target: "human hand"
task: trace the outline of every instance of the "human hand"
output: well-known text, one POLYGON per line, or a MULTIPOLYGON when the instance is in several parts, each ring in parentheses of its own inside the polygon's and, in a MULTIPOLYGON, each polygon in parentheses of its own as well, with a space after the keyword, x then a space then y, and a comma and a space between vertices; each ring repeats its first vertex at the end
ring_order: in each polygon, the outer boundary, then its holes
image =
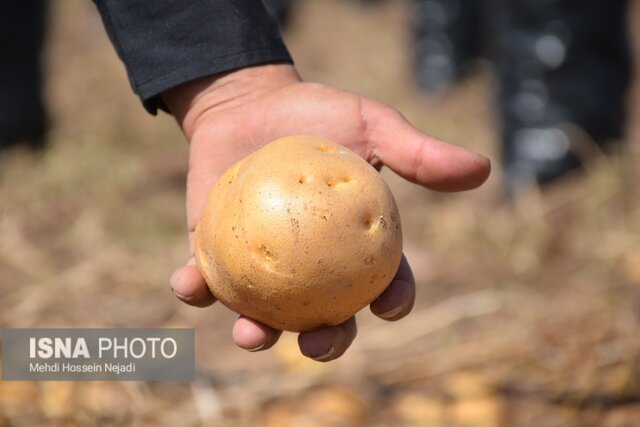
MULTIPOLYGON (((190 143, 189 166, 187 185, 187 215, 191 256, 186 265, 177 269, 170 279, 171 287, 178 298, 191 305, 203 307, 216 302, 195 264, 193 256, 194 231, 211 188, 226 169, 262 146, 278 138, 293 135, 313 135, 337 142, 353 150, 375 167, 387 166, 405 179, 437 191, 460 191, 477 187, 487 179, 491 165, 486 158, 424 135, 411 125, 394 109, 358 95, 322 85, 302 82, 292 65, 274 64, 253 67, 189 82, 165 92, 162 97, 180 124, 190 143)), ((298 340, 301 352, 306 356, 319 361, 330 361, 342 355, 356 336, 356 323, 354 316, 341 325, 300 333, 298 340)), ((415 296, 415 281, 404 256, 397 274, 384 292, 370 306, 371 312, 385 320, 397 320, 411 312, 415 296)), ((264 350, 275 344, 281 332, 241 315, 234 325, 233 338, 238 347, 252 351, 264 350)))

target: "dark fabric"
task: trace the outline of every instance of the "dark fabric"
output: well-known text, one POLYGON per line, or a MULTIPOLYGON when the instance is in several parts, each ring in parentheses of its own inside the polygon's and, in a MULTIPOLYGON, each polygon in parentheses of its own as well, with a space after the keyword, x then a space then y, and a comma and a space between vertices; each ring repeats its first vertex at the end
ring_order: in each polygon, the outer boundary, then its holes
POLYGON ((632 58, 627 23, 629 0, 414 0, 415 63, 417 83, 431 92, 448 88, 464 77, 472 60, 481 55, 489 59, 495 72, 495 96, 501 128, 502 162, 508 186, 526 188, 532 182, 544 183, 555 179, 580 166, 580 160, 574 152, 580 142, 563 130, 566 124, 576 125, 602 149, 607 150, 623 138, 626 120, 626 96, 632 76, 632 58))
POLYGON ((3 59, 0 68, 0 148, 19 143, 26 143, 36 146, 41 144, 46 122, 43 101, 43 85, 41 71, 41 56, 44 36, 46 15, 46 5, 44 0, 30 0, 28 7, 20 2, 8 0, 0 0, 0 50, 3 59))
POLYGON ((291 13, 295 3, 295 0, 263 0, 265 6, 269 12, 276 20, 280 27, 280 28, 285 29, 289 26, 292 13, 291 13))
POLYGON ((496 14, 500 16, 499 24, 503 35, 494 45, 493 59, 498 73, 501 91, 500 107, 504 116, 528 125, 537 125, 537 121, 556 122, 568 121, 579 125, 597 141, 605 142, 622 137, 625 116, 625 95, 631 80, 631 54, 629 38, 626 24, 627 4, 626 0, 567 0, 552 2, 533 0, 500 0, 501 6, 496 14), (537 119, 516 118, 515 99, 522 93, 524 81, 544 81, 547 103, 558 107, 557 117, 548 117, 554 111, 546 110, 545 118, 537 119), (544 36, 551 36, 560 41, 565 52, 564 60, 556 66, 549 66, 536 57, 536 44, 544 36))
POLYGON ((260 0, 95 0, 108 33, 120 57, 125 64, 133 90, 139 95, 148 111, 155 114, 158 108, 166 109, 158 95, 168 89, 197 78, 257 64, 275 62, 292 62, 291 58, 281 38, 274 19, 270 16, 260 0))
POLYGON ((565 0, 552 2, 536 0, 492 0, 495 7, 492 17, 498 31, 494 32, 491 56, 496 69, 499 93, 498 106, 502 123, 503 159, 507 180, 514 185, 520 180, 525 181, 531 176, 540 183, 550 181, 581 165, 581 161, 575 149, 571 135, 562 135, 562 126, 568 123, 579 126, 596 144, 606 151, 614 143, 620 142, 623 137, 627 115, 626 95, 631 82, 632 66, 630 40, 626 24, 627 0, 565 0), (562 155, 548 157, 531 149, 545 144, 551 146, 555 138, 568 140, 573 148, 562 155), (547 40, 547 52, 552 54, 545 62, 544 40, 547 40))
POLYGON ((414 0, 411 18, 412 32, 414 39, 413 59, 416 83, 422 88, 436 94, 447 90, 464 78, 472 71, 476 60, 482 53, 483 43, 482 21, 483 2, 488 0, 414 0))

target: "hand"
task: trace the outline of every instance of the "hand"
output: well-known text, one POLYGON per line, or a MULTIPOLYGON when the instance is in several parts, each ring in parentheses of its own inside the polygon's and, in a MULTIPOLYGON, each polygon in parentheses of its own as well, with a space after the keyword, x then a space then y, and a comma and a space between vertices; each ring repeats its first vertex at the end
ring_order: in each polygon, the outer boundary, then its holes
MULTIPOLYGON (((189 168, 187 187, 187 210, 189 237, 193 256, 194 231, 210 190, 224 171, 233 164, 274 139, 291 135, 313 135, 335 141, 353 150, 376 167, 386 166, 408 180, 438 191, 458 191, 474 188, 482 184, 489 175, 490 163, 486 158, 426 136, 413 127, 394 109, 363 97, 327 86, 302 82, 292 66, 274 64, 247 68, 222 75, 212 76, 190 82, 165 92, 162 97, 180 124, 190 143, 189 168)), ((319 361, 333 360, 344 353, 356 336, 356 323, 353 317, 341 325, 300 333, 298 340, 301 351, 304 355, 319 361)), ((408 314, 412 308, 415 295, 415 283, 408 263, 403 256, 398 272, 383 294, 370 305, 371 312, 386 320, 397 320, 408 314)), ((211 305, 215 300, 198 270, 192 255, 186 266, 176 269, 169 282, 177 297, 188 304, 201 307, 211 305)), ((241 315, 233 327, 233 339, 239 347, 253 351, 268 349, 277 341, 281 332, 241 315)))

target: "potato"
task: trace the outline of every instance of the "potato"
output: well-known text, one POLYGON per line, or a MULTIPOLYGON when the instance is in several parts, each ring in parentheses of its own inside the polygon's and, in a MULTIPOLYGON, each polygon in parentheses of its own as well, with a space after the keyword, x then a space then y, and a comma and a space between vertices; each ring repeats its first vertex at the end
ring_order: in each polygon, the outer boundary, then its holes
POLYGON ((278 329, 293 331, 305 331, 324 326, 342 323, 379 296, 392 279, 400 263, 402 248, 402 231, 397 206, 389 188, 373 167, 353 152, 333 142, 310 136, 291 136, 274 141, 237 163, 224 173, 212 190, 196 230, 195 252, 197 263, 212 293, 230 309, 278 329))

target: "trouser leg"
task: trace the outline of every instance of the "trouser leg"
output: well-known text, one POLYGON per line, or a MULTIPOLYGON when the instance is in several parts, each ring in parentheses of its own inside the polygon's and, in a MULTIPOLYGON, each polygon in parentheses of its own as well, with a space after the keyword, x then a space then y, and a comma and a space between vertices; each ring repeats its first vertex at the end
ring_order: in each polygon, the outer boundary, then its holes
POLYGON ((631 57, 626 22, 627 1, 623 0, 492 0, 494 5, 492 23, 492 55, 498 80, 498 107, 502 123, 503 161, 507 183, 513 193, 537 183, 545 183, 560 177, 581 165, 580 144, 594 144, 603 148, 623 137, 626 114, 626 93, 631 79, 631 57), (578 138, 584 134, 589 138, 578 138))
POLYGON ((0 53, 3 59, 0 65, 0 148, 22 143, 35 147, 42 146, 45 127, 45 115, 43 103, 43 87, 41 65, 41 54, 45 29, 46 9, 45 0, 32 0, 25 2, 10 0, 0 0, 0 53))
POLYGON ((416 80, 419 86, 428 91, 435 92, 441 92, 446 90, 466 76, 477 58, 481 53, 483 47, 482 26, 483 0, 414 0, 411 13, 412 29, 414 40, 413 60, 416 80))

